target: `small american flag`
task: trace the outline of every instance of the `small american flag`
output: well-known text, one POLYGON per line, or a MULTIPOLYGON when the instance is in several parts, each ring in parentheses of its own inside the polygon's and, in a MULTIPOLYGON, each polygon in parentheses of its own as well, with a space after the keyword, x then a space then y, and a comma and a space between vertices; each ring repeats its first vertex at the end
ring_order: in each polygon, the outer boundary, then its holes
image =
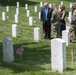
POLYGON ((17 54, 22 55, 24 51, 24 50, 21 44, 20 44, 16 52, 17 54))

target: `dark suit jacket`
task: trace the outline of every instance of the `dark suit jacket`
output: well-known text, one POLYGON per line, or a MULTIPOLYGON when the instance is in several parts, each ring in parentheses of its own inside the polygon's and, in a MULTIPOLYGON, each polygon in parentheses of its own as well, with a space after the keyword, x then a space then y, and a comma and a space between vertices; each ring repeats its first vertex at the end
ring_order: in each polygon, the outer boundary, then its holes
MULTIPOLYGON (((51 20, 52 10, 53 12, 52 8, 48 7, 48 16, 47 14, 48 22, 49 26, 51 24, 51 20)), ((42 8, 41 11, 41 22, 42 20, 44 25, 45 23, 45 8, 42 8)))

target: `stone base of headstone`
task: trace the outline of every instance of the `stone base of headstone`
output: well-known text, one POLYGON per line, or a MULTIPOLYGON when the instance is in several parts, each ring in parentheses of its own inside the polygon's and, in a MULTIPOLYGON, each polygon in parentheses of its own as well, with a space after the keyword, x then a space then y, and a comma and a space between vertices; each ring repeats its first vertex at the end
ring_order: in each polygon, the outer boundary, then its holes
POLYGON ((13 43, 11 38, 5 38, 2 40, 3 44, 3 61, 9 63, 14 62, 14 52, 13 47, 13 43))

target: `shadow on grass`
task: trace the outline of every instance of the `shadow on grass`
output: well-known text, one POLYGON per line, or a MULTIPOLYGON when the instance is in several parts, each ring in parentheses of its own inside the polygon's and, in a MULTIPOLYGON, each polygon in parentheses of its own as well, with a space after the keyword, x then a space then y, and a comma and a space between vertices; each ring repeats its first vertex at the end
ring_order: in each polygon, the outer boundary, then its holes
MULTIPOLYGON (((15 52, 14 50, 15 55, 14 53, 15 57, 15 62, 13 63, 3 63, 2 58, 3 60, 2 56, 3 55, 1 55, 0 60, 1 58, 0 67, 1 67, 5 69, 6 68, 13 70, 12 71, 12 73, 19 73, 29 71, 37 71, 46 70, 46 67, 45 64, 47 64, 51 63, 50 57, 51 59, 50 53, 50 49, 48 48, 49 46, 50 45, 38 46, 40 44, 36 42, 32 42, 30 43, 22 43, 22 45, 25 51, 24 52, 22 56, 22 61, 20 61, 20 56, 16 54, 16 51, 19 45, 20 44, 14 44, 14 48, 15 52), (45 66, 45 68, 44 68, 39 65, 44 65, 45 66), (28 46, 31 45, 31 47, 28 46)), ((0 46, 2 49, 2 43, 0 46)), ((0 55, 1 54, 3 53, 0 51, 0 55)))
POLYGON ((67 71, 74 71, 75 69, 67 67, 67 71))
POLYGON ((25 6, 26 2, 28 5, 33 5, 38 4, 38 2, 26 0, 1 0, 1 2, 0 2, 2 6, 6 6, 7 5, 12 6, 16 6, 16 2, 20 1, 18 2, 20 2, 20 6, 25 6))

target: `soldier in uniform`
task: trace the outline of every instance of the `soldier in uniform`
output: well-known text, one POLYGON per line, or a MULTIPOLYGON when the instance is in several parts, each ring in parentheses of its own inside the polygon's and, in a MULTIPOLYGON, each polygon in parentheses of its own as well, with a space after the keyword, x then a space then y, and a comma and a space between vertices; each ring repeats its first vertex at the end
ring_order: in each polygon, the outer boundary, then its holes
POLYGON ((52 24, 54 35, 55 39, 56 38, 60 36, 60 23, 59 25, 60 21, 60 11, 57 9, 56 4, 53 4, 52 9, 53 7, 52 18, 52 24))
POLYGON ((74 4, 73 7, 73 11, 72 22, 72 26, 70 30, 71 34, 72 37, 73 34, 73 32, 76 38, 76 4, 74 4))

